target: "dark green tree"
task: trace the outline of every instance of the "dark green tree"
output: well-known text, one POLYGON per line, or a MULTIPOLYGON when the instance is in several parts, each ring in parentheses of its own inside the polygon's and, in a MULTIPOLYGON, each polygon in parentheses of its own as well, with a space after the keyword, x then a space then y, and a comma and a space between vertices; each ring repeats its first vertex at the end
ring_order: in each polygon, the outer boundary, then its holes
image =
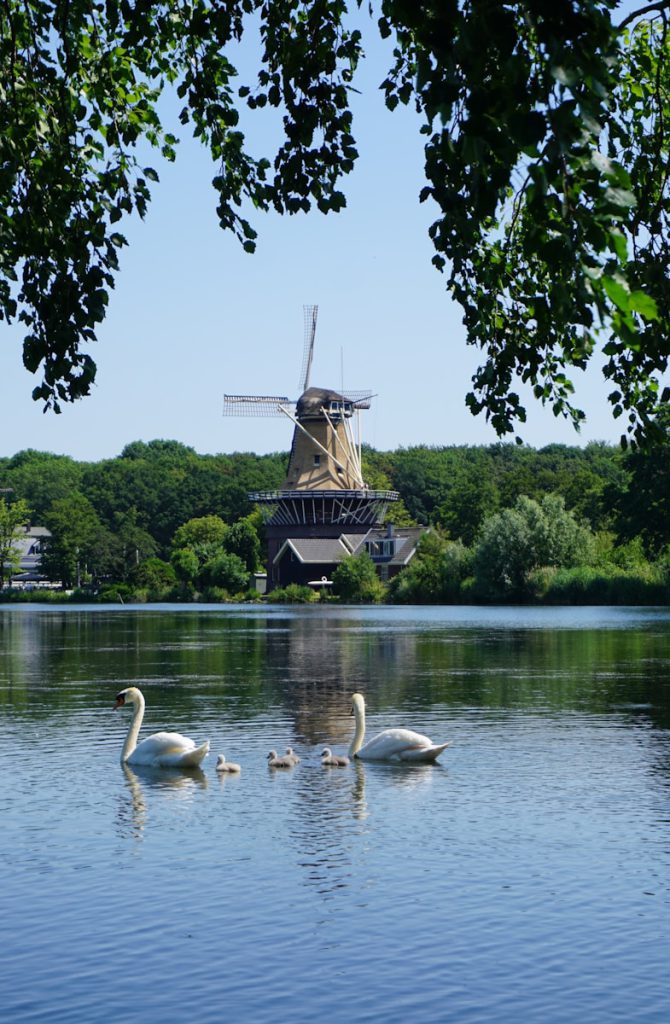
POLYGON ((220 588, 234 594, 246 590, 249 583, 249 572, 243 560, 235 554, 222 550, 210 558, 203 566, 198 581, 206 586, 220 588))
POLYGON ((62 582, 65 588, 78 587, 89 579, 96 580, 113 572, 116 557, 115 538, 103 525, 90 502, 82 494, 74 494, 70 497, 56 500, 45 517, 45 523, 52 535, 47 542, 41 560, 41 569, 50 580, 62 582))
POLYGON ((259 518, 255 513, 244 519, 239 520, 230 526, 226 534, 224 541, 226 551, 238 557, 244 566, 247 574, 254 572, 258 569, 261 562, 261 546, 258 532, 256 526, 259 518))

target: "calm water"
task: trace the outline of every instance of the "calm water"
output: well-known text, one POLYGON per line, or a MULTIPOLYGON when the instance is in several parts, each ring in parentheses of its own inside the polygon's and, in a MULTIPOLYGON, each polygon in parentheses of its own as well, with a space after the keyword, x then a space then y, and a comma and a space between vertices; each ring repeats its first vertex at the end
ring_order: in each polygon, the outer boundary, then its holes
POLYGON ((51 610, 23 606, 0 611, 0 938, 2 1019, 16 1021, 263 1024, 271 1022, 511 1022, 667 1022, 670 939, 670 612, 651 609, 455 609, 115 608, 51 610), (368 696, 368 731, 402 724, 454 742, 437 767, 354 764, 345 769, 322 769, 318 757, 325 743, 344 753, 352 731, 348 695, 358 688, 368 696), (141 685, 148 703, 143 734, 167 727, 213 743, 202 772, 172 774, 123 769, 117 761, 130 716, 112 710, 114 693, 127 684, 141 685), (265 754, 291 744, 303 759, 293 771, 272 774, 265 754), (219 751, 244 766, 240 777, 218 778, 213 766, 219 751))

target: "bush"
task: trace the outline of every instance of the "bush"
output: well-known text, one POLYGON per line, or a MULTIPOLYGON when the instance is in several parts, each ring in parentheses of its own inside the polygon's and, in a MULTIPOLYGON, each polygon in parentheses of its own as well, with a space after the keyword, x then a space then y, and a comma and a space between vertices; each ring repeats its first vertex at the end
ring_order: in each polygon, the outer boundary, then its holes
POLYGON ((463 600, 462 589, 463 582, 471 572, 473 552, 460 542, 449 541, 435 532, 422 536, 416 556, 408 566, 390 581, 389 590, 391 602, 401 604, 448 604, 459 603, 463 600))
POLYGON ((333 593, 340 601, 352 603, 378 603, 384 600, 386 593, 386 588, 379 578, 374 563, 366 551, 359 555, 351 556, 344 559, 332 573, 333 593))
POLYGON ((670 580, 663 566, 647 564, 636 569, 623 569, 615 565, 592 567, 582 566, 562 569, 542 568, 532 573, 528 583, 531 597, 539 603, 577 605, 664 605, 670 603, 670 580))
POLYGON ((283 588, 277 588, 273 590, 267 596, 268 601, 276 603, 311 603, 319 600, 319 596, 310 586, 295 584, 290 584, 283 588))
POLYGON ((98 592, 96 596, 97 601, 104 603, 128 603, 134 601, 134 591, 129 585, 122 583, 105 584, 98 592))
POLYGON ((507 599, 526 599, 531 596, 530 575, 541 566, 564 567, 591 563, 595 556, 595 541, 589 530, 578 523, 572 513, 565 510, 563 498, 547 494, 540 503, 524 496, 519 497, 514 506, 492 516, 483 525, 475 551, 474 567, 480 593, 488 600, 507 599))
POLYGON ((208 560, 202 569, 201 578, 206 587, 222 589, 231 593, 236 593, 247 589, 249 581, 249 574, 243 561, 239 556, 222 550, 208 560))

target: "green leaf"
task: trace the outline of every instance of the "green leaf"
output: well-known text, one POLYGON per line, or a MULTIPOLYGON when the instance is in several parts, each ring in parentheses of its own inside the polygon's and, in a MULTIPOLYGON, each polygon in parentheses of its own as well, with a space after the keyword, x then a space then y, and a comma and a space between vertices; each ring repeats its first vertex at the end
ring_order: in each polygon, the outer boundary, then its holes
POLYGON ((648 294, 640 290, 631 291, 630 298, 630 309, 635 312, 639 313, 646 321, 659 320, 659 313, 656 301, 648 294))
POLYGON ((610 276, 603 275, 602 282, 605 292, 613 303, 623 312, 629 312, 631 307, 631 298, 630 291, 627 285, 620 280, 610 276))

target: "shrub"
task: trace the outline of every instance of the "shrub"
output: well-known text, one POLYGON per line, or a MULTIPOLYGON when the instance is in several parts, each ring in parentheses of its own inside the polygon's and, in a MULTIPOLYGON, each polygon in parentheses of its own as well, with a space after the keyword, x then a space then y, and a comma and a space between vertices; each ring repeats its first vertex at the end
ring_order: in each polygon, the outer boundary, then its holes
POLYGON ((344 559, 332 573, 333 589, 334 595, 341 601, 352 603, 380 603, 386 595, 386 588, 379 578, 374 563, 366 551, 359 555, 351 556, 344 559))
POLYGON ((283 588, 277 588, 273 590, 268 595, 268 601, 276 603, 311 603, 319 600, 319 595, 309 586, 292 583, 283 588))

